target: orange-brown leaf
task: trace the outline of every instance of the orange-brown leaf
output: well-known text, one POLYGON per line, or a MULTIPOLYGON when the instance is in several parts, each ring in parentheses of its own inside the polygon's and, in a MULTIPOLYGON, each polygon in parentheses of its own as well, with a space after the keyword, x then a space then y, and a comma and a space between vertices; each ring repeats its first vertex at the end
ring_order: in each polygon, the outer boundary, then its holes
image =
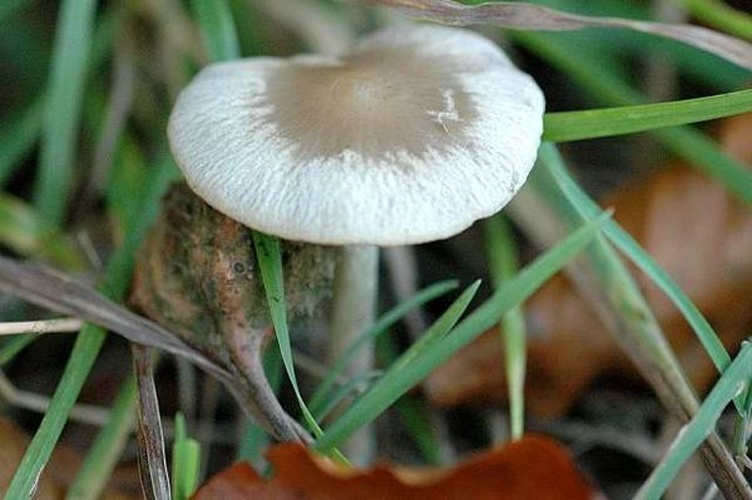
POLYGON ((577 470, 567 451, 556 442, 542 436, 530 435, 518 441, 471 458, 450 469, 408 469, 379 465, 364 471, 342 467, 322 457, 313 455, 299 444, 283 444, 269 450, 267 457, 274 467, 274 476, 265 483, 248 464, 237 464, 214 477, 195 494, 194 500, 224 499, 229 500, 245 498, 317 500, 342 499, 374 500, 387 498, 412 499, 436 498, 511 499, 584 499, 594 497, 594 491, 577 470))

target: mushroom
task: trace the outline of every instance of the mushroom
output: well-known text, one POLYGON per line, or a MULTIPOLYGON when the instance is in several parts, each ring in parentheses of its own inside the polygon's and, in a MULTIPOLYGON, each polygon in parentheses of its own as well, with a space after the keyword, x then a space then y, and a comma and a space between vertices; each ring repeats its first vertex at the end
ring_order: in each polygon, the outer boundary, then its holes
POLYGON ((283 59, 265 57, 213 64, 204 69, 182 92, 171 114, 168 131, 172 151, 191 188, 214 208, 253 229, 285 239, 335 245, 392 245, 413 244, 446 238, 462 231, 476 220, 498 212, 524 182, 534 162, 541 135, 544 98, 534 81, 516 68, 494 43, 473 32, 446 27, 416 26, 385 29, 361 41, 353 51, 342 56, 306 55, 283 59))
POLYGON ((376 245, 415 244, 450 237, 478 220, 498 212, 522 186, 535 160, 541 136, 544 98, 533 79, 516 68, 494 43, 471 31, 445 27, 412 25, 384 29, 362 40, 351 52, 340 55, 303 55, 287 59, 265 57, 213 64, 203 69, 181 93, 170 118, 168 132, 172 152, 190 187, 212 207, 252 229, 291 240, 345 246, 335 281, 334 331, 359 330, 372 315, 378 256, 376 245))

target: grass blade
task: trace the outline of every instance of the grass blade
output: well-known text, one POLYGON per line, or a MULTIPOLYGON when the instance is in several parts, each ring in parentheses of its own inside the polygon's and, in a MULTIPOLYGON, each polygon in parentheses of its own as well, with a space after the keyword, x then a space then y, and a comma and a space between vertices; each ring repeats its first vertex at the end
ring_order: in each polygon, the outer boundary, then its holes
POLYGON ((381 375, 381 371, 373 370, 368 372, 360 372, 354 375, 345 382, 333 389, 323 402, 320 409, 316 411, 311 410, 314 416, 321 422, 328 417, 331 412, 335 411, 346 398, 365 392, 372 384, 377 377, 381 375))
MULTIPOLYGON (((430 417, 430 409, 422 397, 408 393, 396 401, 393 407, 409 435, 428 464, 437 465, 441 464, 442 460, 441 446, 438 441, 438 437, 430 417)), ((391 336, 382 336, 377 343, 377 350, 378 358, 382 360, 382 365, 387 366, 395 362, 400 354, 396 339, 391 336)))
MULTIPOLYGON (((636 241, 615 220, 609 220, 604 223, 604 234, 657 285, 676 306, 690 325, 720 373, 724 371, 732 360, 710 324, 689 298, 674 281, 636 241)), ((572 205, 586 218, 598 217, 602 212, 599 206, 584 193, 563 167, 557 153, 545 151, 543 156, 554 155, 546 163, 565 195, 572 201, 572 205)), ((741 400, 737 407, 741 410, 741 400)))
POLYGON ((34 202, 41 216, 52 226, 59 226, 63 221, 75 165, 76 147, 81 116, 85 79, 97 4, 97 0, 64 0, 61 4, 48 89, 47 104, 44 120, 39 164, 34 189, 34 202))
POLYGON ((134 422, 137 392, 135 376, 131 375, 121 387, 110 412, 110 418, 107 423, 98 434, 95 441, 78 471, 73 482, 68 490, 68 498, 79 500, 99 499, 105 489, 122 451, 126 444, 134 422))
MULTIPOLYGON (((521 307, 517 306, 510 309, 503 317, 501 321, 501 341, 504 348, 504 357, 509 397, 510 427, 510 435, 513 440, 520 439, 524 431, 524 386, 526 367, 526 332, 524 315, 521 307)), ((511 279, 517 271, 518 265, 517 251, 514 244, 513 237, 506 221, 502 216, 498 215, 485 221, 484 230, 487 248, 487 258, 495 288, 501 286, 507 279, 511 279)))
POLYGON ((200 25, 206 48, 211 61, 221 61, 240 58, 240 50, 236 30, 229 5, 226 0, 194 0, 192 4, 193 10, 200 25))
POLYGON ((45 222, 31 206, 22 200, 4 193, 0 193, 0 242, 17 253, 24 256, 42 258, 67 269, 83 269, 83 264, 80 253, 64 235, 45 222))
POLYGON ((408 390, 413 385, 406 385, 402 375, 407 367, 418 358, 425 354, 430 347, 443 338, 454 326, 464 312, 477 291, 481 282, 476 282, 466 290, 461 295, 413 346, 395 361, 384 374, 362 397, 357 399, 332 425, 327 428, 326 432, 316 443, 316 448, 323 451, 327 451, 342 442, 360 428, 373 420, 408 390))
POLYGON ((748 40, 752 40, 752 15, 747 11, 734 9, 722 1, 716 0, 683 0, 683 3, 694 16, 708 24, 722 30, 748 40))
POLYGON ((47 463, 65 425, 67 418, 90 371, 105 338, 105 330, 85 324, 75 343, 72 352, 48 409, 34 437, 29 445, 7 490, 5 498, 32 498, 38 478, 47 463))
POLYGON ((310 399, 309 406, 313 414, 320 414, 322 405, 329 399, 330 392, 338 377, 342 374, 352 355, 365 345, 384 333, 411 311, 423 305, 457 287, 457 281, 445 281, 428 287, 410 299, 401 303, 383 315, 368 329, 362 333, 359 337, 335 362, 310 399))
MULTIPOLYGON (((59 383, 51 400, 50 405, 17 470, 6 494, 7 498, 30 498, 38 477, 49 458, 62 432, 68 416, 95 361, 105 337, 105 330, 86 324, 78 336, 59 383)), ((134 252, 157 214, 157 205, 171 178, 174 167, 170 162, 161 162, 154 166, 148 179, 149 188, 141 204, 134 204, 132 216, 127 219, 132 223, 127 229, 128 238, 122 247, 118 249, 108 263, 101 287, 109 297, 120 300, 127 289, 132 275, 134 252)))
POLYGON ((38 139, 41 130, 45 107, 45 100, 42 95, 32 101, 20 114, 8 117, 0 128, 0 168, 0 185, 5 185, 17 168, 21 166, 21 161, 31 150, 38 139))
POLYGON ((19 9, 26 6, 24 5, 28 3, 28 0, 5 0, 0 6, 0 21, 4 21, 8 17, 12 15, 19 9))
MULTIPOLYGON (((548 61, 554 66, 563 70, 578 83, 589 91, 592 96, 611 105, 630 106, 644 103, 644 97, 613 72, 608 69, 609 65, 599 61, 597 65, 588 51, 581 51, 577 45, 565 37, 555 37, 549 34, 514 33, 515 39, 548 61), (592 67, 598 67, 600 71, 592 71, 592 67)), ((663 145, 704 172, 722 182, 729 190, 746 203, 752 203, 752 172, 739 162, 731 158, 720 149, 717 144, 696 130, 686 127, 659 129, 651 131, 663 145)))
MULTIPOLYGON (((687 422, 696 412, 699 406, 696 394, 686 379, 684 372, 640 290, 617 254, 604 240, 600 239, 589 254, 589 263, 584 269, 583 289, 592 293, 600 293, 600 306, 613 326, 616 339, 649 382, 665 407, 682 423, 687 422)), ((702 447, 702 457, 706 467, 725 495, 746 497, 748 486, 727 448, 716 433, 711 433, 702 447)), ((546 143, 542 146, 539 157, 545 169, 536 169, 533 185, 544 193, 553 188, 563 200, 547 195, 550 203, 571 220, 579 221, 583 218, 574 201, 563 196, 561 188, 550 171, 560 159, 556 150, 552 145, 546 143)))
MULTIPOLYGON (((414 346, 400 358, 400 362, 389 369, 378 382, 327 429, 326 434, 317 441, 316 449, 327 450, 344 440, 361 425, 371 421, 382 411, 460 349, 500 321, 507 311, 527 298, 572 258, 585 248, 597 235, 603 219, 599 219, 575 231, 561 242, 496 290, 492 297, 458 325, 448 334, 441 337, 440 342, 432 343, 429 350, 416 356, 414 349, 422 350, 422 346, 414 346)), ((462 305, 460 298, 429 330, 425 335, 434 334, 448 323, 462 305)), ((465 299, 472 289, 468 289, 461 298, 465 299)))
POLYGON ((705 399, 696 414, 689 423, 682 428, 666 454, 637 493, 635 499, 656 499, 661 497, 669 487, 671 482, 681 468, 714 429, 724 409, 731 400, 742 394, 752 375, 752 344, 745 341, 739 353, 731 363, 705 399))
POLYGON ((201 451, 199 442, 187 435, 185 419, 181 413, 175 416, 174 435, 174 439, 172 455, 172 491, 174 500, 187 500, 194 493, 199 481, 201 451))
POLYGON ((543 139, 552 142, 563 142, 633 133, 715 119, 752 111, 752 90, 743 90, 706 97, 661 103, 626 106, 612 108, 567 112, 549 113, 545 115, 543 139))
POLYGON ((286 304, 284 296, 284 287, 280 246, 278 238, 254 231, 253 238, 257 258, 268 303, 278 345, 284 366, 307 425, 314 435, 319 436, 322 432, 305 403, 298 386, 293 361, 286 314, 286 304))
POLYGON ((439 465, 441 462, 441 453, 436 434, 431 424, 429 415, 430 410, 425 401, 416 396, 408 394, 396 401, 394 406, 409 434, 417 446, 426 462, 433 465, 439 465))
POLYGON ((9 362, 29 345, 39 338, 39 335, 31 334, 24 334, 15 336, 2 344, 2 348, 0 348, 0 367, 3 366, 9 362))

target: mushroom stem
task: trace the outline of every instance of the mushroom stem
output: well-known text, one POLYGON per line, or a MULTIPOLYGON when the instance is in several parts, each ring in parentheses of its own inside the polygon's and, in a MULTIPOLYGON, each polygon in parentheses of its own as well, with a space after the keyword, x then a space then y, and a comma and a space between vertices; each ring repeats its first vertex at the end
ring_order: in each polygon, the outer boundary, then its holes
MULTIPOLYGON (((376 307, 378 272, 378 248, 372 245, 342 246, 335 270, 334 292, 329 351, 331 359, 337 359, 374 320, 376 307)), ((374 431, 368 426, 357 433, 342 447, 342 451, 355 463, 366 464, 373 456, 375 444, 374 431)), ((344 375, 349 378, 372 370, 374 354, 372 345, 360 350, 350 361, 344 375)))

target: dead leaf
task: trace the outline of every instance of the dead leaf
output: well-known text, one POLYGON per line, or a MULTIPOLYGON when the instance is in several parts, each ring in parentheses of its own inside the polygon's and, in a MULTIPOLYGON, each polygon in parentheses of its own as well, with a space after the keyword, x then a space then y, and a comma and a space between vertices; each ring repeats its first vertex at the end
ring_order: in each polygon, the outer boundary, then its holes
MULTIPOLYGON (((631 233, 684 290, 712 324, 729 351, 733 352, 748 333, 752 319, 752 213, 749 206, 740 202, 721 185, 686 165, 675 164, 621 189, 601 201, 602 205, 614 207, 616 220, 631 233)), ((525 306, 529 332, 527 400, 530 411, 541 416, 556 416, 566 411, 594 378, 606 372, 636 373, 599 320, 566 277, 558 276, 542 288, 525 306)), ((487 402, 505 398, 507 389, 498 334, 495 329, 486 333, 434 373, 425 384, 429 399, 442 406, 487 402)), ((689 326, 669 299, 645 276, 636 271, 636 276, 655 314, 693 384, 701 391, 706 391, 717 377, 717 372, 689 326)), ((720 133, 720 143, 733 156, 743 162, 752 163, 752 114, 724 121, 720 133)))
POLYGON ((453 25, 490 24, 512 29, 551 31, 576 30, 588 27, 622 28, 646 33, 676 40, 714 54, 748 69, 752 69, 752 45, 742 40, 698 26, 658 23, 611 17, 592 17, 563 12, 538 5, 519 2, 500 2, 486 3, 474 6, 464 5, 451 0, 367 0, 368 3, 388 6, 408 16, 453 25))
POLYGON ((195 494, 194 500, 220 499, 227 500, 246 498, 283 500, 287 499, 310 500, 345 499, 372 500, 387 498, 412 499, 440 498, 445 499, 459 498, 488 499, 583 499, 595 497, 596 492, 577 470, 566 449, 551 439, 536 435, 529 435, 518 441, 471 458, 450 469, 410 469, 379 465, 367 471, 344 468, 323 457, 313 455, 300 445, 286 444, 270 449, 267 456, 275 471, 273 477, 265 483, 247 463, 237 464, 214 477, 195 494))
MULTIPOLYGON (((4 495, 10 485, 13 476, 29 444, 29 438, 24 432, 8 420, 0 418, 0 491, 4 495)), ((39 479, 37 489, 37 496, 41 499, 62 499, 64 496, 59 484, 54 481, 50 472, 46 470, 39 479)))
MULTIPOLYGON (((34 498, 38 500, 51 500, 64 499, 68 488, 74 478, 82 460, 75 451, 65 445, 58 445, 53 453, 49 462, 39 479, 34 498)), ((0 494, 4 495, 7 491, 14 474, 24 455, 29 444, 30 440, 26 433, 9 420, 0 417, 0 494)), ((106 500, 127 500, 135 498, 111 488, 103 493, 102 498, 106 500)))
MULTIPOLYGON (((558 274, 527 302, 525 307, 528 335, 528 362, 526 378, 526 403, 530 411, 539 416, 554 416, 562 414, 572 405, 574 397, 596 376, 613 364, 620 353, 610 336, 604 334, 600 320, 590 312, 587 302, 575 292, 574 287, 563 274, 558 274)), ((483 404, 495 402, 506 397, 507 388, 499 333, 495 328, 485 333, 439 368, 427 379, 423 386, 429 399, 438 406, 449 407, 465 404, 483 404)))
MULTIPOLYGON (((210 207, 185 185, 174 185, 164 198, 159 217, 137 255, 134 282, 130 302, 142 312, 178 335, 187 345, 204 354, 215 364, 231 375, 226 383, 244 410, 251 415, 278 440, 310 440, 308 434, 283 410, 270 386, 262 369, 261 356, 272 334, 268 303, 257 267, 250 229, 210 207)), ((335 253, 332 247, 291 242, 282 242, 287 312, 291 320, 312 315, 330 295, 334 269, 335 253)))

